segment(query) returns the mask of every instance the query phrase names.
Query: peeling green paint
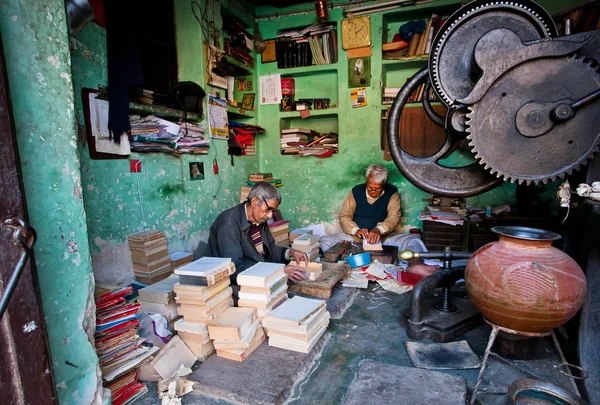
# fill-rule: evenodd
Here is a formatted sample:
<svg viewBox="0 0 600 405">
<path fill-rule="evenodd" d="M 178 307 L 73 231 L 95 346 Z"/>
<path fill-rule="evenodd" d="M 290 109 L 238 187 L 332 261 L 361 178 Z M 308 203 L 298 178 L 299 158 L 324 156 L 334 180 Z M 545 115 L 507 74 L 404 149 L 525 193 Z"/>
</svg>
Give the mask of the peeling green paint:
<svg viewBox="0 0 600 405">
<path fill-rule="evenodd" d="M 86 217 L 81 196 L 81 182 L 80 163 L 76 143 L 77 135 L 74 114 L 74 97 L 71 79 L 71 64 L 64 1 L 50 0 L 42 3 L 11 0 L 2 0 L 0 4 L 0 19 L 14 119 L 28 209 L 31 224 L 37 231 L 38 239 L 34 250 L 44 312 L 46 319 L 55 380 L 60 403 L 74 405 L 100 403 L 101 388 L 97 356 L 89 337 L 95 328 L 93 298 L 94 287 L 89 249 L 87 241 Z"/>
</svg>

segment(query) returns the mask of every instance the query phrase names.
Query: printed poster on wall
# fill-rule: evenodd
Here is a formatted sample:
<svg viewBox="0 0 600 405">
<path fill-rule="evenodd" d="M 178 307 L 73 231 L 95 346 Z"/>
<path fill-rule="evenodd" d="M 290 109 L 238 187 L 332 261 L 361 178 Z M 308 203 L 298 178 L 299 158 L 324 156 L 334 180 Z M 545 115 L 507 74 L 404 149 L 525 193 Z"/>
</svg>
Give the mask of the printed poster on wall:
<svg viewBox="0 0 600 405">
<path fill-rule="evenodd" d="M 260 76 L 260 105 L 276 104 L 280 104 L 282 97 L 281 83 L 281 79 L 280 74 L 271 74 L 273 75 Z"/>
<path fill-rule="evenodd" d="M 211 137 L 217 139 L 228 139 L 229 132 L 228 127 L 227 108 L 227 104 L 226 100 L 209 94 L 208 101 L 208 119 Z"/>
</svg>

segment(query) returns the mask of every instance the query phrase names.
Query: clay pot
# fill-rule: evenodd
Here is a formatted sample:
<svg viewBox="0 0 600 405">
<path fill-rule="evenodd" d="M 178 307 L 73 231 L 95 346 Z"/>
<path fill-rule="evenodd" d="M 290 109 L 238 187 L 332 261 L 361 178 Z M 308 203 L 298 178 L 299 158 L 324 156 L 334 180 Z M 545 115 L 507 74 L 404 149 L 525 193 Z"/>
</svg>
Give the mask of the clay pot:
<svg viewBox="0 0 600 405">
<path fill-rule="evenodd" d="M 547 332 L 564 323 L 574 316 L 582 305 L 586 294 L 587 283 L 584 273 L 574 260 L 565 253 L 550 244 L 561 237 L 554 233 L 531 228 L 504 226 L 491 229 L 499 235 L 499 241 L 490 243 L 482 247 L 473 254 L 466 267 L 465 274 L 466 287 L 473 303 L 488 320 L 503 327 L 525 332 Z"/>
</svg>

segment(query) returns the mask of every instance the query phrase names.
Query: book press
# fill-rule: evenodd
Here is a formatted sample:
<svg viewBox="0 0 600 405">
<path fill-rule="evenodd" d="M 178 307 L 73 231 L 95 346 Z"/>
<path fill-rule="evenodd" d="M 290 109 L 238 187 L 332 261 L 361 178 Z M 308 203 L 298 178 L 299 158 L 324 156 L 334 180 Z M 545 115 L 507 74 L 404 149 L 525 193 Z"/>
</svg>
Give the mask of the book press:
<svg viewBox="0 0 600 405">
<path fill-rule="evenodd" d="M 600 57 L 600 31 L 560 36 L 549 13 L 536 3 L 528 1 L 508 2 L 474 1 L 462 7 L 448 19 L 434 41 L 427 65 L 408 80 L 394 101 L 388 122 L 388 142 L 393 160 L 404 177 L 421 190 L 442 197 L 466 197 L 478 195 L 506 181 L 528 186 L 568 178 L 588 183 L 599 179 L 600 165 L 592 160 L 599 147 L 600 135 L 600 75 L 597 68 Z M 599 267 L 597 238 L 585 238 L 598 223 L 599 203 L 587 199 L 578 206 L 584 214 L 575 216 L 563 234 L 563 251 L 550 245 L 562 236 L 546 230 L 520 226 L 500 226 L 492 229 L 501 239 L 473 252 L 445 250 L 425 253 L 401 252 L 401 259 L 426 258 L 443 260 L 443 269 L 418 283 L 412 293 L 411 306 L 400 313 L 399 320 L 411 339 L 430 338 L 438 342 L 450 341 L 486 321 L 492 329 L 471 403 L 473 403 L 493 343 L 499 333 L 531 337 L 551 336 L 562 362 L 559 368 L 571 377 L 573 393 L 597 391 L 600 357 L 596 347 L 599 341 L 597 318 L 591 315 L 590 303 L 600 299 L 598 291 Z M 448 111 L 445 116 L 437 114 L 426 97 L 423 105 L 429 119 L 446 131 L 446 142 L 433 156 L 418 159 L 400 147 L 400 120 L 409 97 L 423 83 L 427 93 L 431 88 Z M 583 305 L 578 333 L 577 366 L 567 363 L 554 330 L 575 316 Z M 441 162 L 458 149 L 472 152 L 471 164 L 460 167 L 450 167 Z M 566 181 L 559 190 L 560 206 L 569 209 L 570 189 Z M 452 267 L 452 261 L 469 258 L 466 267 Z M 466 291 L 454 285 L 461 279 L 465 280 Z"/>
</svg>

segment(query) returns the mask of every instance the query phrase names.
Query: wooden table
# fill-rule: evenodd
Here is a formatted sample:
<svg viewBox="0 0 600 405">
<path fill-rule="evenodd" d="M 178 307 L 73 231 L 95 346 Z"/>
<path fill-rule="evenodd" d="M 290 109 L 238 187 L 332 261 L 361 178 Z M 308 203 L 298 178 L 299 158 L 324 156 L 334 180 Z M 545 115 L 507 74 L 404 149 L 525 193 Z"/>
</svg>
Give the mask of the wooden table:
<svg viewBox="0 0 600 405">
<path fill-rule="evenodd" d="M 317 280 L 312 281 L 308 280 L 304 280 L 294 283 L 288 285 L 288 291 L 320 298 L 330 298 L 332 294 L 332 290 L 336 283 L 348 276 L 350 272 L 350 266 L 345 262 L 333 263 L 323 262 L 323 271 Z"/>
</svg>

